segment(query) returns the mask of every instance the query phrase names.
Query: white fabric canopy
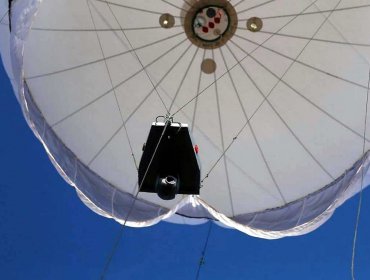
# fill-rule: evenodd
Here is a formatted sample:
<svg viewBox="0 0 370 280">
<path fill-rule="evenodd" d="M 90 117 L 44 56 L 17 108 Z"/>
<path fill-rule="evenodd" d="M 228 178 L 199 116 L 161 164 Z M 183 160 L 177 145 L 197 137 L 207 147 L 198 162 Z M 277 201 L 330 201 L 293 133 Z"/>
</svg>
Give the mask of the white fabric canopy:
<svg viewBox="0 0 370 280">
<path fill-rule="evenodd" d="M 8 1 L 0 0 L 1 27 L 0 42 L 2 60 L 30 127 L 43 144 L 53 163 L 65 179 L 76 188 L 80 199 L 95 212 L 131 226 L 148 226 L 163 220 L 191 224 L 197 224 L 212 219 L 251 235 L 266 238 L 275 238 L 302 234 L 312 231 L 328 219 L 337 207 L 360 190 L 362 170 L 366 173 L 364 186 L 369 183 L 368 170 L 370 160 L 367 153 L 363 154 L 364 128 L 370 64 L 370 0 L 327 0 L 231 1 L 238 14 L 238 29 L 224 46 L 212 50 L 199 48 L 188 39 L 184 31 L 182 18 L 193 1 L 99 0 L 13 0 L 10 11 L 11 33 L 9 29 Z M 151 124 L 157 117 L 170 113 L 177 122 L 189 124 L 194 144 L 199 145 L 202 185 L 199 196 L 177 195 L 175 200 L 163 201 L 155 194 L 139 193 L 132 212 L 127 217 L 138 190 L 137 169 Z M 264 20 L 261 32 L 249 32 L 245 25 L 251 16 Z M 160 27 L 159 18 L 166 12 L 175 17 L 175 26 L 168 29 Z M 202 73 L 201 64 L 207 58 L 216 61 L 216 71 L 211 74 Z M 367 128 L 365 150 L 369 149 L 370 134 Z"/>
</svg>

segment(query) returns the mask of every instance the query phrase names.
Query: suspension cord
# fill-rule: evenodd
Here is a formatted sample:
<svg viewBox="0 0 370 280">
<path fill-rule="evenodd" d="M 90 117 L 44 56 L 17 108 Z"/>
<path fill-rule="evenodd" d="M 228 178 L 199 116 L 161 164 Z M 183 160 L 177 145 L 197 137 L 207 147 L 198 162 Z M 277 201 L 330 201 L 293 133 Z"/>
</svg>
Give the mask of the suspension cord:
<svg viewBox="0 0 370 280">
<path fill-rule="evenodd" d="M 194 279 L 198 280 L 200 275 L 201 268 L 205 265 L 205 259 L 206 253 L 208 246 L 209 239 L 212 229 L 213 225 L 213 221 L 211 220 L 210 220 L 207 234 L 206 238 L 201 255 L 200 259 L 199 260 L 196 276 L 196 278 Z"/>
<path fill-rule="evenodd" d="M 369 76 L 367 90 L 366 106 L 365 115 L 364 125 L 363 140 L 363 148 L 362 152 L 363 154 L 361 168 L 361 183 L 359 196 L 359 200 L 357 210 L 356 222 L 355 225 L 353 241 L 352 253 L 351 268 L 351 274 L 352 280 L 355 280 L 355 264 L 356 250 L 358 231 L 360 220 L 362 206 L 363 194 L 364 173 L 364 166 L 366 159 L 365 153 L 366 139 L 367 126 L 368 106 L 369 100 L 370 78 L 370 69 L 369 72 Z"/>
<path fill-rule="evenodd" d="M 171 124 L 171 122 L 169 118 L 168 117 L 166 121 L 162 132 L 152 156 L 147 168 L 145 172 L 141 183 L 138 188 L 138 190 L 134 198 L 133 202 L 132 202 L 125 218 L 124 222 L 120 228 L 120 230 L 109 254 L 107 258 L 103 269 L 101 274 L 99 278 L 100 280 L 104 280 L 107 272 L 108 272 L 111 262 L 117 250 L 123 235 L 124 229 L 129 218 L 134 208 L 134 206 L 137 200 L 139 193 L 147 175 L 161 142 L 167 129 Z"/>
</svg>

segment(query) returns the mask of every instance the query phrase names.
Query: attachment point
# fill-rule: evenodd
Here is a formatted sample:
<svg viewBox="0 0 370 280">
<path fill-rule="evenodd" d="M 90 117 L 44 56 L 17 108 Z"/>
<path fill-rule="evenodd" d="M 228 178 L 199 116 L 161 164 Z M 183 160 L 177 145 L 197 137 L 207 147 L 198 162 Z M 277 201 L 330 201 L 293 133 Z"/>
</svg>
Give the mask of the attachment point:
<svg viewBox="0 0 370 280">
<path fill-rule="evenodd" d="M 165 13 L 166 14 L 162 14 L 159 19 L 159 22 L 162 28 L 168 29 L 173 27 L 175 23 L 174 15 L 173 17 L 171 14 Z"/>
<path fill-rule="evenodd" d="M 263 26 L 263 22 L 261 18 L 256 17 L 252 17 L 247 20 L 247 29 L 252 32 L 257 32 L 261 30 Z"/>
<path fill-rule="evenodd" d="M 216 62 L 212 59 L 206 59 L 202 61 L 201 68 L 202 72 L 203 72 L 207 74 L 211 74 L 215 72 L 217 67 L 217 66 Z"/>
</svg>

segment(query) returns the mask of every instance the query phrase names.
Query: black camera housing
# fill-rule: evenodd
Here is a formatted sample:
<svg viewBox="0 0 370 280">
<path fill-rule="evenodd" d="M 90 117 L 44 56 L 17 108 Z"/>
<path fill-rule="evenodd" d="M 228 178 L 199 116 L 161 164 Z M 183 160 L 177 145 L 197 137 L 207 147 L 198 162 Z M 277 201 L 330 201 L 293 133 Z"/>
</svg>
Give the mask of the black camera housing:
<svg viewBox="0 0 370 280">
<path fill-rule="evenodd" d="M 200 188 L 200 170 L 197 157 L 191 139 L 187 125 L 178 123 L 161 123 L 157 122 L 152 124 L 150 132 L 146 143 L 143 148 L 143 154 L 139 166 L 138 176 L 139 180 L 140 192 L 157 193 L 159 197 L 165 200 L 170 200 L 175 198 L 176 194 L 198 195 Z"/>
</svg>

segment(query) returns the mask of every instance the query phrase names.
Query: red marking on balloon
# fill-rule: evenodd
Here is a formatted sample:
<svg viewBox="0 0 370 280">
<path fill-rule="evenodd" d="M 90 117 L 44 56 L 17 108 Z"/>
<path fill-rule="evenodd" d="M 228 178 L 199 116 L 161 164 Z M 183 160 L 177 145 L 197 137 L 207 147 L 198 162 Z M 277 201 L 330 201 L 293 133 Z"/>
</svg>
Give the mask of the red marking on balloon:
<svg viewBox="0 0 370 280">
<path fill-rule="evenodd" d="M 200 153 L 199 152 L 199 146 L 197 145 L 195 145 L 194 149 L 196 154 Z"/>
<path fill-rule="evenodd" d="M 204 33 L 208 33 L 208 31 L 209 31 L 207 27 L 203 27 L 202 30 Z"/>
<path fill-rule="evenodd" d="M 209 24 L 209 28 L 213 29 L 215 26 L 216 25 L 212 22 L 209 22 L 208 26 Z"/>
</svg>

